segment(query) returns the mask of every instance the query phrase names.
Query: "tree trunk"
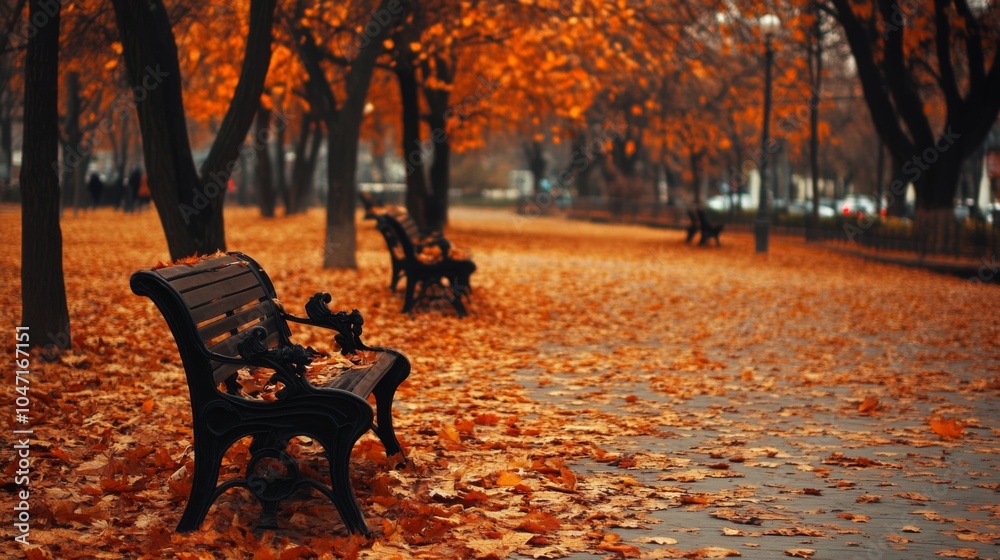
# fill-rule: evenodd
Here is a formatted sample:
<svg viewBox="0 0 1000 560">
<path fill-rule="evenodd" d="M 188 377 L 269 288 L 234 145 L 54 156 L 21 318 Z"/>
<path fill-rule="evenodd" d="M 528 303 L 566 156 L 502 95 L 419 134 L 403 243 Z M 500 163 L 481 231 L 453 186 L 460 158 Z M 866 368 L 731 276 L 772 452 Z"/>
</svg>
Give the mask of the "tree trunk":
<svg viewBox="0 0 1000 560">
<path fill-rule="evenodd" d="M 431 118 L 430 123 L 432 131 L 442 131 L 443 137 L 439 141 L 435 136 L 434 153 L 430 171 L 430 183 L 432 187 L 432 195 L 425 213 L 428 227 L 437 230 L 442 230 L 448 223 L 450 180 L 450 144 L 445 127 L 446 123 L 443 116 L 440 120 Z"/>
<path fill-rule="evenodd" d="M 906 212 L 906 203 L 905 199 L 908 188 L 908 179 L 903 171 L 903 163 L 897 158 L 894 155 L 891 159 L 891 172 L 889 186 L 889 191 L 886 195 L 887 209 L 887 215 L 897 217 L 903 217 Z"/>
<path fill-rule="evenodd" d="M 823 50 L 822 12 L 816 3 L 813 12 L 815 19 L 813 32 L 810 36 L 810 72 L 811 84 L 810 107 L 810 164 L 812 191 L 812 210 L 807 220 L 806 235 L 807 240 L 814 241 L 819 239 L 819 217 L 820 200 L 818 188 L 820 175 L 819 154 L 819 124 L 820 96 L 822 84 Z"/>
<path fill-rule="evenodd" d="M 115 170 L 115 177 L 113 182 L 107 186 L 113 187 L 114 204 L 116 209 L 120 206 L 123 199 L 123 193 L 128 165 L 129 139 L 129 120 L 127 114 L 121 114 L 121 125 L 119 129 L 111 133 L 110 138 L 112 143 L 113 163 Z"/>
<path fill-rule="evenodd" d="M 902 172 L 915 186 L 917 193 L 917 207 L 926 213 L 951 208 L 957 187 L 957 168 L 961 161 L 982 143 L 1000 112 L 1000 44 L 995 33 L 988 33 L 966 0 L 933 0 L 934 32 L 926 37 L 927 50 L 918 52 L 920 56 L 934 52 L 937 76 L 936 84 L 946 108 L 944 125 L 938 134 L 934 130 L 913 69 L 919 67 L 905 48 L 912 38 L 905 37 L 908 27 L 898 22 L 900 6 L 894 1 L 871 2 L 866 5 L 868 16 L 863 18 L 855 10 L 856 3 L 849 0 L 831 0 L 851 49 L 866 102 L 876 129 L 896 163 L 902 163 Z M 954 31 L 957 27 L 962 29 L 965 59 L 959 61 L 961 72 L 956 71 Z"/>
<path fill-rule="evenodd" d="M 524 152 L 529 169 L 532 174 L 532 192 L 536 195 L 541 192 L 541 181 L 544 177 L 546 169 L 546 162 L 544 156 L 543 144 L 539 141 L 532 141 L 529 143 L 524 143 L 523 148 Z"/>
<path fill-rule="evenodd" d="M 60 211 L 58 172 L 52 162 L 58 161 L 58 67 L 60 3 L 30 0 L 29 16 L 33 22 L 47 22 L 37 26 L 35 34 L 28 41 L 25 66 L 24 119 L 30 126 L 24 126 L 22 165 L 20 175 L 20 185 L 22 201 L 22 264 L 21 269 L 22 315 L 21 324 L 29 328 L 30 343 L 36 346 L 54 346 L 63 350 L 71 346 L 70 326 L 62 263 L 62 239 L 59 221 Z"/>
<path fill-rule="evenodd" d="M 303 212 L 305 208 L 302 199 L 308 191 L 308 186 L 304 183 L 308 181 L 307 171 L 309 164 L 307 152 L 310 146 L 310 139 L 314 138 L 315 120 L 310 114 L 304 114 L 300 126 L 299 137 L 295 145 L 294 154 L 295 158 L 292 167 L 291 180 L 286 208 L 286 215 Z"/>
<path fill-rule="evenodd" d="M 134 95 L 142 135 L 145 164 L 150 190 L 166 236 L 171 258 L 177 259 L 194 254 L 205 254 L 225 249 L 223 214 L 223 198 L 238 156 L 238 150 L 256 113 L 271 55 L 271 28 L 274 14 L 275 0 L 251 0 L 249 30 L 241 75 L 228 110 L 199 175 L 195 169 L 187 133 L 176 44 L 162 0 L 135 2 L 128 0 L 113 0 L 125 61 Z"/>
<path fill-rule="evenodd" d="M 326 232 L 324 248 L 324 268 L 357 268 L 356 251 L 355 201 L 357 192 L 355 181 L 359 136 L 367 95 L 377 58 L 383 51 L 383 40 L 391 34 L 402 12 L 398 0 L 382 0 L 374 13 L 389 14 L 389 20 L 358 50 L 344 81 L 345 100 L 338 109 L 332 86 L 321 64 L 326 58 L 310 31 L 297 25 L 304 8 L 299 2 L 290 28 L 302 62 L 309 75 L 310 87 L 316 98 L 318 112 L 323 115 L 327 131 L 327 168 L 328 186 Z"/>
<path fill-rule="evenodd" d="M 689 162 L 692 175 L 693 202 L 695 206 L 700 206 L 702 202 L 702 161 L 704 153 L 689 148 Z"/>
<path fill-rule="evenodd" d="M 293 209 L 292 196 L 288 187 L 285 164 L 286 139 L 285 141 L 286 130 L 286 126 L 279 126 L 275 128 L 273 137 L 275 142 L 274 151 L 274 172 L 276 181 L 275 185 L 284 205 L 286 215 L 296 213 Z M 283 95 L 276 96 L 275 103 L 275 111 L 284 122 L 287 122 L 287 117 L 284 110 L 283 103 Z"/>
<path fill-rule="evenodd" d="M 12 141 L 12 127 L 13 117 L 11 107 L 5 102 L 0 109 L 0 185 L 4 185 L 9 184 L 9 180 L 13 172 L 12 164 L 13 160 Z"/>
<path fill-rule="evenodd" d="M 415 69 L 407 60 L 400 60 L 397 66 L 396 73 L 401 96 L 403 129 L 401 134 L 402 150 L 406 172 L 406 190 L 405 199 L 408 212 L 422 230 L 427 226 L 426 212 L 430 203 L 430 199 L 425 172 L 424 156 L 420 134 L 420 113 L 418 83 Z"/>
<path fill-rule="evenodd" d="M 325 137 L 323 127 L 323 123 L 316 119 L 313 124 L 311 136 L 311 144 L 296 184 L 294 187 L 296 190 L 296 212 L 305 212 L 310 205 L 313 198 L 314 184 L 314 179 L 318 160 L 318 156 Z"/>
<path fill-rule="evenodd" d="M 240 206 L 246 206 L 251 204 L 250 181 L 251 171 L 250 166 L 253 159 L 252 154 L 249 150 L 241 149 L 239 153 L 240 161 L 239 167 L 240 171 L 236 182 L 237 194 L 237 204 Z"/>
<path fill-rule="evenodd" d="M 92 155 L 93 150 L 84 145 L 84 136 L 80 126 L 81 109 L 80 86 L 80 77 L 78 72 L 68 72 L 66 80 L 67 93 L 66 98 L 66 141 L 63 152 L 63 165 L 68 167 L 69 178 L 71 182 L 72 204 L 74 215 L 82 209 L 86 209 L 88 205 L 88 193 L 86 187 L 86 174 Z"/>
<path fill-rule="evenodd" d="M 60 166 L 60 183 L 62 204 L 64 208 L 72 208 L 75 213 L 82 204 L 83 200 L 82 194 L 83 188 L 82 181 L 78 181 L 78 170 L 81 164 L 82 155 L 79 150 L 82 135 L 79 121 L 80 109 L 79 86 L 79 74 L 75 72 L 69 72 L 65 80 L 66 92 L 66 111 L 62 126 L 62 160 Z"/>
<path fill-rule="evenodd" d="M 271 118 L 271 110 L 262 105 L 258 108 L 255 126 L 257 133 L 258 142 L 256 146 L 256 175 L 258 199 L 262 217 L 269 218 L 275 217 L 276 195 L 274 191 L 273 180 L 274 175 L 267 143 L 261 137 L 260 132 L 269 129 Z"/>
<path fill-rule="evenodd" d="M 346 97 L 337 114 L 336 123 L 328 123 L 328 164 L 328 175 L 329 193 L 327 203 L 327 231 L 324 254 L 324 268 L 357 268 L 355 211 L 357 194 L 356 175 L 359 137 L 367 95 L 377 58 L 381 51 L 382 41 L 380 36 L 373 39 L 367 48 L 363 48 L 353 63 L 346 79 Z M 393 0 L 383 0 L 379 9 L 387 9 L 384 5 Z M 395 24 L 395 18 L 386 27 Z"/>
<path fill-rule="evenodd" d="M 431 130 L 431 140 L 434 146 L 433 158 L 430 168 L 430 179 L 431 195 L 425 211 L 427 224 L 431 229 L 442 230 L 448 221 L 448 214 L 450 183 L 450 139 L 447 128 L 447 116 L 449 109 L 451 86 L 454 81 L 456 60 L 453 56 L 450 61 L 441 55 L 435 58 L 435 77 L 437 82 L 450 87 L 425 87 L 423 91 L 429 108 L 428 124 Z M 425 62 L 425 80 L 430 77 L 431 67 Z"/>
</svg>

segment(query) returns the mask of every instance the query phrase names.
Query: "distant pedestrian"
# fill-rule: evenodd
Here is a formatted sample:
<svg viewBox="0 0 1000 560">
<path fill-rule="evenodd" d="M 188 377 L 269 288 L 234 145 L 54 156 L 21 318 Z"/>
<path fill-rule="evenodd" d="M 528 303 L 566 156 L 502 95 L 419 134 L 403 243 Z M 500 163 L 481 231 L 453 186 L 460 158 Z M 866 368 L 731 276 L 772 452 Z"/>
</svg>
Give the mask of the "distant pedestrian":
<svg viewBox="0 0 1000 560">
<path fill-rule="evenodd" d="M 141 168 L 135 167 L 129 174 L 124 191 L 124 208 L 126 212 L 133 212 L 135 209 L 136 200 L 141 184 L 143 174 Z"/>
<path fill-rule="evenodd" d="M 104 189 L 104 184 L 100 177 L 97 173 L 92 173 L 90 176 L 87 187 L 91 198 L 91 208 L 96 209 L 100 201 L 101 195 Z"/>
<path fill-rule="evenodd" d="M 142 174 L 141 176 L 139 189 L 137 193 L 137 207 L 140 212 L 144 209 L 145 205 L 148 204 L 151 198 L 151 192 L 148 185 L 147 174 Z"/>
</svg>

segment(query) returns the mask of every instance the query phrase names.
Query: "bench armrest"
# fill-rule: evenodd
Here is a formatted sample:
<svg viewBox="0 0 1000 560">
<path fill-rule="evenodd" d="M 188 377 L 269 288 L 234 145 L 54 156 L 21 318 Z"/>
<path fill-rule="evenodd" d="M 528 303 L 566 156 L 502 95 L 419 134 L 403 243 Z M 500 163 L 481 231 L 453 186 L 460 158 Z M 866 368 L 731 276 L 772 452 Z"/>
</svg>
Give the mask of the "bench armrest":
<svg viewBox="0 0 1000 560">
<path fill-rule="evenodd" d="M 281 313 L 286 320 L 302 324 L 332 329 L 338 332 L 334 337 L 335 342 L 341 347 L 341 355 L 348 356 L 354 354 L 361 350 L 372 351 L 377 349 L 365 345 L 360 338 L 363 328 L 364 320 L 360 312 L 356 308 L 350 312 L 340 311 L 335 313 L 330 310 L 327 304 L 332 301 L 331 294 L 324 292 L 316 292 L 305 306 L 308 319 L 295 316 L 283 311 Z"/>
<path fill-rule="evenodd" d="M 244 367 L 262 367 L 274 371 L 273 380 L 281 383 L 294 394 L 313 389 L 304 376 L 306 366 L 311 362 L 313 357 L 306 349 L 299 345 L 280 347 L 270 349 L 266 347 L 267 330 L 259 326 L 248 330 L 246 336 L 237 346 L 240 358 L 216 353 L 203 346 L 202 352 L 207 359 L 217 362 Z"/>
<path fill-rule="evenodd" d="M 439 232 L 435 235 L 424 237 L 418 240 L 414 240 L 414 246 L 415 250 L 418 254 L 422 251 L 424 247 L 433 246 L 441 247 L 442 253 L 446 254 L 451 245 L 450 241 L 445 238 Z"/>
</svg>

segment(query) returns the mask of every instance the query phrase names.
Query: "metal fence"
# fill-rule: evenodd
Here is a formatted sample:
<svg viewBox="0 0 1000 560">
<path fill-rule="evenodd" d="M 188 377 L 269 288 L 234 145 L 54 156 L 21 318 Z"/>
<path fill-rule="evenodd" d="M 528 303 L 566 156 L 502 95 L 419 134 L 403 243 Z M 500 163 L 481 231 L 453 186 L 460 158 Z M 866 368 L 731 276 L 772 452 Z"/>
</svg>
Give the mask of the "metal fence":
<svg viewBox="0 0 1000 560">
<path fill-rule="evenodd" d="M 819 224 L 807 228 L 807 215 L 793 214 L 779 208 L 770 212 L 771 233 L 779 235 L 797 236 L 809 240 L 856 247 L 879 252 L 893 252 L 910 253 L 918 257 L 934 256 L 976 260 L 984 257 L 988 259 L 1000 254 L 1000 212 L 995 212 L 991 219 L 982 218 L 960 220 L 949 214 L 925 218 L 918 224 L 912 220 L 895 218 L 875 219 L 871 216 L 843 215 L 820 219 Z M 689 216 L 690 206 L 675 206 L 652 200 L 593 198 L 578 198 L 566 211 L 567 217 L 601 222 L 635 224 L 657 227 L 684 229 L 691 223 Z M 705 209 L 709 222 L 725 224 L 726 231 L 753 231 L 756 218 L 756 209 L 719 211 Z"/>
</svg>

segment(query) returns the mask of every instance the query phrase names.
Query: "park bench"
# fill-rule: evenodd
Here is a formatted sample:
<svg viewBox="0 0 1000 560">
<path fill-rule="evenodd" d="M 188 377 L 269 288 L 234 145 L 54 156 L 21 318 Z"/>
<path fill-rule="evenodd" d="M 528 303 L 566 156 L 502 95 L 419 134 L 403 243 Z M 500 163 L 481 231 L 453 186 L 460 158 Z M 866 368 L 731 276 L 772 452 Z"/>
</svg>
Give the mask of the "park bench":
<svg viewBox="0 0 1000 560">
<path fill-rule="evenodd" d="M 696 212 L 692 209 L 688 209 L 687 214 L 690 222 L 686 230 L 686 236 L 685 243 L 688 244 L 693 240 L 699 229 L 699 220 Z"/>
<path fill-rule="evenodd" d="M 723 224 L 711 224 L 708 219 L 706 214 L 703 209 L 699 207 L 695 210 L 688 209 L 688 215 L 690 222 L 687 228 L 687 234 L 685 243 L 690 243 L 696 234 L 700 232 L 699 246 L 703 246 L 708 244 L 709 240 L 714 239 L 717 246 L 720 246 L 719 236 L 724 226 Z"/>
<path fill-rule="evenodd" d="M 361 201 L 364 209 L 364 219 L 374 219 L 377 213 L 383 209 L 384 209 L 384 205 L 374 197 L 371 193 L 362 191 L 358 193 L 360 201 Z"/>
<path fill-rule="evenodd" d="M 137 271 L 130 277 L 133 293 L 151 298 L 168 323 L 186 372 L 192 410 L 194 439 L 194 473 L 189 501 L 177 527 L 179 533 L 198 529 L 218 495 L 233 487 L 247 487 L 262 505 L 260 528 L 277 528 L 277 505 L 302 486 L 316 488 L 334 503 L 348 531 L 370 535 L 349 479 L 349 460 L 354 443 L 371 428 L 381 441 L 388 456 L 403 455 L 392 425 L 392 401 L 397 387 L 409 375 L 410 363 L 404 355 L 392 349 L 366 346 L 360 339 L 364 322 L 360 312 L 330 312 L 331 295 L 317 292 L 306 305 L 306 319 L 286 313 L 267 274 L 256 261 L 241 253 L 219 253 L 209 257 L 185 259 L 176 264 Z M 312 383 L 306 376 L 307 367 L 318 355 L 314 350 L 291 343 L 289 322 L 331 329 L 343 355 L 352 363 L 328 368 L 326 373 L 336 373 L 325 386 Z M 290 438 L 306 435 L 321 444 L 329 464 L 330 486 L 302 475 L 295 460 L 286 452 Z M 236 441 L 250 436 L 250 456 L 240 478 L 219 483 L 219 471 L 224 454 Z M 249 395 L 238 379 L 250 372 L 274 372 L 268 383 L 280 388 L 270 401 L 262 399 L 251 382 Z M 367 399 L 374 393 L 375 413 Z"/>
<path fill-rule="evenodd" d="M 470 276 L 477 268 L 464 250 L 452 247 L 450 242 L 439 234 L 423 237 L 412 218 L 402 209 L 393 208 L 376 216 L 376 226 L 385 240 L 392 262 L 392 276 L 389 287 L 394 292 L 400 278 L 406 276 L 406 286 L 403 313 L 411 312 L 417 304 L 436 299 L 445 300 L 454 307 L 459 317 L 467 316 L 467 312 L 462 300 L 471 294 Z"/>
</svg>

